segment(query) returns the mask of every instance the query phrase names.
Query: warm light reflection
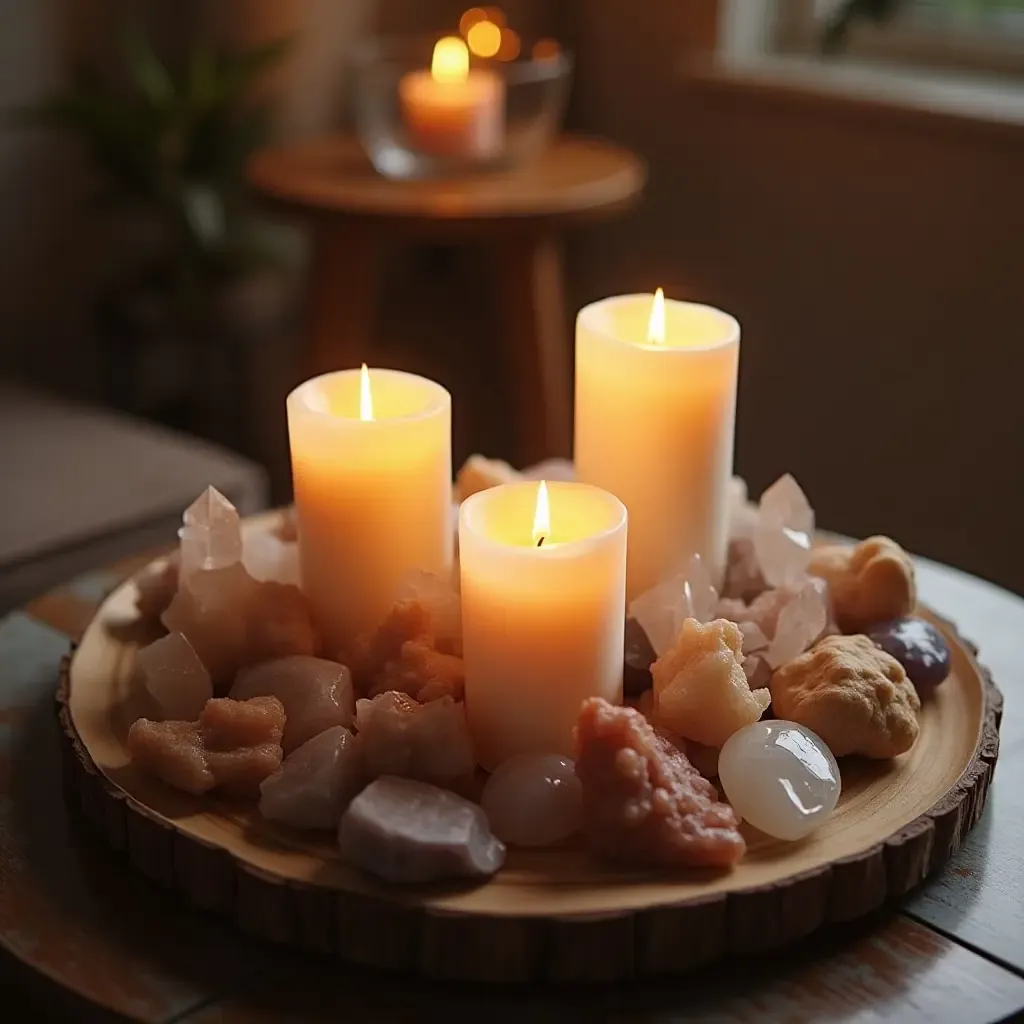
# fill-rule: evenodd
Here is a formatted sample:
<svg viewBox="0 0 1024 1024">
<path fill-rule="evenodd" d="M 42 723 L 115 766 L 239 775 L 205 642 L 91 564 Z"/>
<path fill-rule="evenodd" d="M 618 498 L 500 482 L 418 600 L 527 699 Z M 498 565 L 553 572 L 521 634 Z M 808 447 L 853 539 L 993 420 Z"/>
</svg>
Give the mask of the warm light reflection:
<svg viewBox="0 0 1024 1024">
<path fill-rule="evenodd" d="M 449 36 L 441 39 L 436 43 L 433 52 L 431 67 L 431 75 L 437 82 L 458 82 L 463 81 L 468 77 L 469 61 L 469 54 L 465 43 L 459 37 Z"/>
<path fill-rule="evenodd" d="M 361 369 L 360 394 L 360 411 L 359 418 L 363 421 L 374 421 L 372 397 L 368 368 L 364 362 Z"/>
<path fill-rule="evenodd" d="M 647 335 L 648 344 L 665 344 L 665 305 L 663 289 L 659 287 L 654 294 Z"/>
<path fill-rule="evenodd" d="M 473 26 L 480 22 L 487 21 L 488 17 L 486 11 L 479 7 L 473 7 L 465 11 L 460 18 L 459 23 L 459 28 L 460 32 L 463 36 L 467 36 Z"/>
<path fill-rule="evenodd" d="M 532 537 L 535 546 L 539 547 L 544 543 L 551 531 L 549 503 L 547 486 L 545 481 L 541 481 L 538 487 L 534 520 L 533 524 Z"/>
<path fill-rule="evenodd" d="M 519 35 L 512 29 L 507 28 L 501 31 L 500 47 L 497 52 L 497 58 L 502 61 L 510 61 L 514 60 L 519 56 L 521 48 L 521 43 Z"/>
<path fill-rule="evenodd" d="M 532 57 L 536 60 L 551 60 L 557 58 L 561 52 L 561 48 L 559 44 L 556 40 L 548 38 L 537 40 L 532 49 Z"/>
<path fill-rule="evenodd" d="M 466 34 L 466 40 L 470 51 L 475 55 L 482 58 L 490 58 L 495 56 L 502 44 L 502 30 L 494 23 L 488 20 L 475 23 Z"/>
</svg>

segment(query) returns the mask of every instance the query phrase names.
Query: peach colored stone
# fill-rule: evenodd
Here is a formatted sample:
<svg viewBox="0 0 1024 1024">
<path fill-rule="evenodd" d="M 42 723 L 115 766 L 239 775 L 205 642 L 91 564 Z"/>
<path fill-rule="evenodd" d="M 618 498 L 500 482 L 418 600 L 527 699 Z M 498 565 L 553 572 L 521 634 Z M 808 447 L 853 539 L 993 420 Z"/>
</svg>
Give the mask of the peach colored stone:
<svg viewBox="0 0 1024 1024">
<path fill-rule="evenodd" d="M 198 723 L 205 748 L 209 751 L 229 751 L 241 747 L 269 743 L 280 745 L 285 725 L 284 707 L 276 697 L 262 696 L 247 700 L 238 700 L 227 698 L 215 698 L 208 701 L 199 717 Z"/>
<path fill-rule="evenodd" d="M 751 691 L 743 669 L 742 636 L 736 624 L 720 618 L 704 625 L 687 618 L 673 648 L 652 665 L 655 722 L 681 737 L 719 748 L 733 732 L 759 719 L 770 702 L 768 690 Z"/>
<path fill-rule="evenodd" d="M 207 702 L 214 694 L 210 675 L 187 639 L 180 633 L 171 633 L 140 649 L 136 655 L 135 667 L 142 684 L 158 704 L 164 720 L 195 721 Z"/>
<path fill-rule="evenodd" d="M 171 721 L 157 722 L 141 717 L 129 729 L 127 747 L 133 764 L 175 788 L 198 795 L 206 792 L 216 786 L 216 779 L 207 761 L 200 731 L 194 722 Z"/>
<path fill-rule="evenodd" d="M 742 857 L 746 847 L 733 809 L 718 801 L 715 787 L 699 775 L 681 752 L 654 730 L 639 712 L 631 708 L 614 706 L 600 698 L 590 698 L 583 703 L 576 731 L 576 772 L 582 784 L 584 829 L 590 849 L 598 855 L 620 861 L 678 866 L 730 866 Z"/>
</svg>

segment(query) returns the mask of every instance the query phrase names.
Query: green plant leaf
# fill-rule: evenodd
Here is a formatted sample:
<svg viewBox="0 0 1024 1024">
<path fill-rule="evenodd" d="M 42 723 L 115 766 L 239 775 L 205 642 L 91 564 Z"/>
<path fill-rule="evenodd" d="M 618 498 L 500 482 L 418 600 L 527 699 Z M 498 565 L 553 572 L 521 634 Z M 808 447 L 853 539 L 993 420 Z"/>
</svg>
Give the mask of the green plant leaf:
<svg viewBox="0 0 1024 1024">
<path fill-rule="evenodd" d="M 171 75 L 156 53 L 143 33 L 133 26 L 127 26 L 122 31 L 120 37 L 120 51 L 126 67 L 134 83 L 154 107 L 167 107 L 175 100 L 175 87 Z"/>
</svg>

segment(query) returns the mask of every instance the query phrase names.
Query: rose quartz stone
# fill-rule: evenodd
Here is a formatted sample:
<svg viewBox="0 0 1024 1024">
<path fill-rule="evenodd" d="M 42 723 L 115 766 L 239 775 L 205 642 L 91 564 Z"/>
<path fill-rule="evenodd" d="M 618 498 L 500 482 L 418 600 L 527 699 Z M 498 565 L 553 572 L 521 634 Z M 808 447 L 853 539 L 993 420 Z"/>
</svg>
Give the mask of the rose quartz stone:
<svg viewBox="0 0 1024 1024">
<path fill-rule="evenodd" d="M 776 838 L 792 841 L 802 838 L 822 825 L 835 808 L 841 791 L 841 777 L 836 759 L 822 740 L 808 728 L 792 722 L 775 720 L 755 723 L 733 734 L 723 747 L 719 759 L 719 777 L 726 795 L 737 814 L 753 826 Z"/>
<path fill-rule="evenodd" d="M 446 696 L 423 705 L 403 693 L 388 691 L 374 698 L 358 700 L 356 704 L 356 725 L 361 753 L 368 778 L 392 775 L 446 784 L 468 779 L 474 773 L 475 761 L 465 718 L 464 705 Z"/>
<path fill-rule="evenodd" d="M 303 829 L 336 829 L 342 814 L 361 786 L 363 775 L 355 737 L 346 728 L 336 726 L 320 733 L 303 744 L 286 757 L 280 769 L 262 782 L 259 809 L 264 817 Z"/>
<path fill-rule="evenodd" d="M 507 844 L 522 846 L 544 846 L 561 841 L 578 830 L 581 822 L 581 789 L 573 761 L 561 755 L 521 754 L 509 758 L 492 773 L 484 787 L 480 802 L 495 835 Z"/>
<path fill-rule="evenodd" d="M 210 675 L 187 639 L 180 633 L 174 632 L 139 650 L 136 655 L 136 670 L 144 686 L 159 706 L 164 719 L 183 721 L 195 721 L 214 692 Z"/>
<path fill-rule="evenodd" d="M 774 670 L 797 657 L 810 647 L 825 631 L 830 616 L 826 581 L 816 578 L 808 578 L 784 604 L 779 612 L 774 633 L 765 658 Z"/>
<path fill-rule="evenodd" d="M 304 744 L 318 734 L 335 726 L 353 726 L 355 707 L 351 674 L 345 666 L 333 661 L 302 655 L 293 655 L 245 668 L 239 672 L 229 695 L 234 700 L 246 700 L 261 696 L 273 696 L 279 699 L 284 707 L 286 720 L 282 745 L 286 754 Z"/>
<path fill-rule="evenodd" d="M 700 776 L 682 753 L 663 736 L 659 736 L 639 712 L 631 708 L 614 706 L 600 698 L 589 698 L 582 705 L 576 732 L 576 772 L 582 784 L 584 827 L 590 849 L 602 856 L 621 861 L 679 866 L 731 866 L 743 856 L 745 846 L 734 810 L 718 801 L 715 787 Z"/>
<path fill-rule="evenodd" d="M 344 858 L 361 869 L 393 883 L 421 883 L 450 878 L 489 876 L 500 868 L 505 858 L 505 847 L 490 831 L 484 812 L 475 804 L 449 791 L 421 782 L 385 775 L 373 782 L 353 800 L 342 817 L 338 833 L 339 845 Z"/>
<path fill-rule="evenodd" d="M 753 535 L 754 546 L 761 570 L 768 585 L 774 587 L 801 581 L 809 564 L 814 532 L 814 513 L 804 493 L 791 475 L 786 473 L 762 494 L 759 505 L 758 522 Z"/>
<path fill-rule="evenodd" d="M 420 570 L 414 570 L 407 575 L 399 587 L 398 600 L 418 602 L 425 610 L 429 619 L 429 634 L 437 649 L 445 653 L 462 656 L 462 625 L 460 597 L 450 579 L 443 579 L 436 574 Z"/>
<path fill-rule="evenodd" d="M 718 596 L 710 575 L 700 556 L 695 554 L 690 560 L 686 569 L 667 580 L 658 584 L 639 595 L 629 605 L 629 615 L 638 622 L 646 634 L 655 652 L 659 657 L 672 647 L 685 619 L 692 618 L 703 623 L 714 617 Z"/>
</svg>

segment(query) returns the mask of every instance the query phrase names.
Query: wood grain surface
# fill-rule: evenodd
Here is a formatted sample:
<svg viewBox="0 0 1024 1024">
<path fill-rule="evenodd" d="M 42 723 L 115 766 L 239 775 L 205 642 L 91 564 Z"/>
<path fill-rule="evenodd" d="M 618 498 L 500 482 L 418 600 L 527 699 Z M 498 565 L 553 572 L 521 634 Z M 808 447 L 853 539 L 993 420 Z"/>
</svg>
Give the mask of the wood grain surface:
<svg viewBox="0 0 1024 1024">
<path fill-rule="evenodd" d="M 354 218 L 371 217 L 382 226 L 389 221 L 415 231 L 417 222 L 472 225 L 486 223 L 491 230 L 497 221 L 513 222 L 541 218 L 547 220 L 578 220 L 616 211 L 635 200 L 642 188 L 647 174 L 643 161 L 632 152 L 604 140 L 569 136 L 556 141 L 534 160 L 508 171 L 432 180 L 394 181 L 377 174 L 354 138 L 339 136 L 294 143 L 258 152 L 249 163 L 249 180 L 265 197 L 295 213 L 332 213 Z"/>
<path fill-rule="evenodd" d="M 134 673 L 135 651 L 159 634 L 135 614 L 136 589 L 130 580 L 104 601 L 71 660 L 62 719 L 75 755 L 69 759 L 73 798 L 114 851 L 123 852 L 134 867 L 201 909 L 217 911 L 262 938 L 321 951 L 363 965 L 399 969 L 434 977 L 491 981 L 605 981 L 685 971 L 729 953 L 758 953 L 787 945 L 830 922 L 851 920 L 903 896 L 954 853 L 983 809 L 997 752 L 1002 700 L 949 623 L 941 622 L 954 653 L 951 676 L 920 711 L 921 733 L 911 752 L 890 762 L 845 759 L 841 801 L 826 825 L 799 844 L 780 842 L 747 829 L 748 853 L 732 872 L 652 870 L 603 865 L 587 855 L 580 843 L 542 850 L 511 850 L 504 868 L 484 884 L 393 888 L 344 863 L 332 835 L 291 830 L 265 820 L 252 805 L 184 794 L 135 768 L 126 749 L 129 725 L 154 709 Z M 256 533 L 277 520 L 274 515 L 246 521 L 246 529 Z"/>
<path fill-rule="evenodd" d="M 922 561 L 918 566 L 922 598 L 955 619 L 1003 684 L 1007 697 L 999 771 L 989 808 L 958 858 L 941 875 L 944 936 L 924 923 L 938 912 L 930 883 L 908 905 L 915 920 L 899 915 L 832 930 L 783 956 L 748 958 L 676 983 L 648 983 L 599 989 L 500 989 L 405 980 L 400 985 L 374 972 L 313 963 L 237 935 L 208 916 L 188 911 L 158 888 L 126 871 L 64 814 L 58 766 L 60 743 L 52 712 L 53 683 L 76 621 L 91 618 L 96 603 L 67 601 L 68 587 L 0 623 L 0 944 L 40 980 L 31 996 L 19 991 L 29 1019 L 109 1020 L 97 1007 L 108 1007 L 123 1019 L 150 1021 L 309 1021 L 340 1018 L 357 1022 L 419 1019 L 425 1011 L 452 1019 L 502 1016 L 505 1005 L 543 1020 L 579 1019 L 578 1007 L 594 1020 L 671 1021 L 944 1021 L 980 1024 L 1024 1011 L 1024 969 L 999 951 L 1021 952 L 1021 868 L 1020 821 L 995 811 L 1012 793 L 1006 782 L 1023 771 L 1024 680 L 1019 670 L 1019 644 L 1024 632 L 1024 600 L 952 570 Z M 87 577 L 78 592 L 96 592 L 131 566 Z M 60 605 L 74 613 L 62 621 L 54 612 Z"/>
</svg>

